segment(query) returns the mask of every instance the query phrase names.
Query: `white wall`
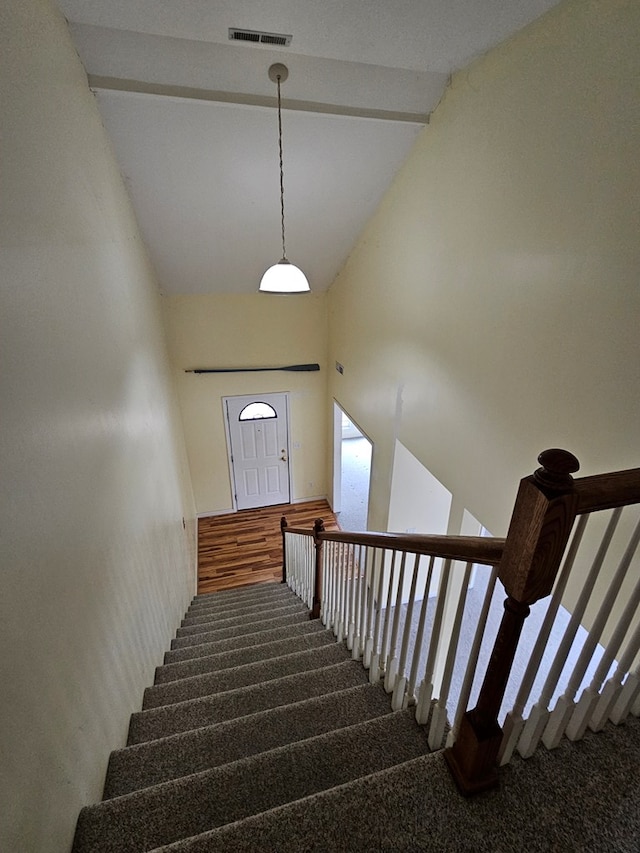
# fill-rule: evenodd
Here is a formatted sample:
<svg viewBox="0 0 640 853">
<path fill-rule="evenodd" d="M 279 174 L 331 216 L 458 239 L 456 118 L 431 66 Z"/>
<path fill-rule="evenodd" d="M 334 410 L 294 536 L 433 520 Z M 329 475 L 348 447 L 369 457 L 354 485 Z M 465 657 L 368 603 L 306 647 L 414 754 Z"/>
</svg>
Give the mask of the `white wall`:
<svg viewBox="0 0 640 853">
<path fill-rule="evenodd" d="M 59 853 L 69 849 L 80 807 L 100 798 L 109 751 L 124 744 L 130 713 L 138 707 L 194 589 L 194 512 L 176 404 L 171 387 L 157 290 L 123 185 L 64 21 L 47 0 L 6 0 L 0 7 L 0 181 L 1 386 L 0 391 L 1 548 L 0 643 L 0 850 Z"/>
<path fill-rule="evenodd" d="M 164 314 L 175 379 L 179 395 L 197 510 L 198 514 L 211 514 L 232 509 L 232 498 L 222 404 L 222 397 L 257 393 L 288 392 L 290 396 L 290 428 L 292 501 L 327 496 L 326 464 L 327 414 L 325 410 L 327 329 L 326 294 L 309 294 L 280 297 L 257 293 L 250 295 L 200 295 L 163 297 Z M 196 367 L 212 368 L 267 367 L 318 362 L 319 372 L 297 372 L 283 371 L 196 375 L 184 371 Z"/>
<path fill-rule="evenodd" d="M 584 474 L 637 466 L 640 413 L 640 286 L 640 102 L 638 98 L 640 3 L 605 0 L 570 0 L 458 74 L 330 291 L 330 361 L 344 364 L 344 376 L 330 370 L 330 395 L 340 400 L 374 442 L 376 450 L 370 507 L 370 527 L 386 529 L 394 443 L 397 438 L 453 495 L 452 514 L 460 519 L 465 508 L 498 536 L 506 532 L 518 480 L 535 469 L 537 454 L 546 447 L 565 447 L 579 456 Z"/>
</svg>

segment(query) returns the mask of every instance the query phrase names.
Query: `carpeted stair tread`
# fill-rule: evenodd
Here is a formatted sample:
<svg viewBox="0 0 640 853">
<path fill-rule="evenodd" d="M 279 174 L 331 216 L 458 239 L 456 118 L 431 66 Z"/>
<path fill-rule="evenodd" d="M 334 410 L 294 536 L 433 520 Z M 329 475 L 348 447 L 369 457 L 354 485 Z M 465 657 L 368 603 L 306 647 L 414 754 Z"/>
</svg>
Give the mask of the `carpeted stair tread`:
<svg viewBox="0 0 640 853">
<path fill-rule="evenodd" d="M 278 591 L 267 594 L 262 593 L 260 594 L 256 593 L 251 596 L 240 597 L 223 602 L 215 601 L 197 601 L 192 602 L 188 609 L 187 613 L 194 615 L 207 612 L 222 613 L 232 610 L 255 606 L 257 604 L 271 604 L 280 601 L 285 601 L 296 598 L 288 587 L 278 587 Z"/>
<path fill-rule="evenodd" d="M 247 664 L 216 672 L 198 675 L 165 684 L 154 685 L 144 691 L 143 710 L 234 689 L 263 681 L 268 681 L 318 666 L 326 666 L 349 658 L 350 654 L 343 645 L 333 644 L 285 655 L 265 661 Z"/>
<path fill-rule="evenodd" d="M 251 714 L 242 717 L 119 750 L 111 754 L 104 792 L 105 799 L 114 797 L 183 776 L 199 772 L 288 744 L 383 715 L 391 713 L 389 698 L 379 686 L 362 685 Z"/>
<path fill-rule="evenodd" d="M 298 597 L 286 596 L 270 596 L 267 603 L 264 599 L 253 599 L 247 602 L 236 602 L 233 606 L 229 605 L 222 608 L 218 606 L 213 606 L 190 608 L 185 614 L 184 621 L 197 617 L 209 616 L 213 619 L 223 619 L 258 613 L 264 613 L 266 609 L 291 605 L 304 606 Z"/>
<path fill-rule="evenodd" d="M 230 616 L 223 614 L 219 616 L 209 613 L 202 615 L 188 616 L 183 619 L 180 628 L 186 628 L 204 624 L 215 624 L 221 627 L 227 627 L 238 624 L 243 624 L 249 622 L 260 622 L 264 617 L 264 608 L 259 608 L 246 614 L 241 613 Z M 293 613 L 304 611 L 309 612 L 301 601 L 292 601 L 286 600 L 283 602 L 279 602 L 273 607 L 269 607 L 268 613 L 275 615 L 287 615 Z"/>
<path fill-rule="evenodd" d="M 170 843 L 249 816 L 403 762 L 428 750 L 425 732 L 416 723 L 412 710 L 401 711 L 301 741 L 209 770 L 86 807 L 80 812 L 74 847 L 75 853 L 101 852 L 137 853 Z"/>
<path fill-rule="evenodd" d="M 164 664 L 168 664 L 193 659 L 223 652 L 271 642 L 277 640 L 318 633 L 325 633 L 326 631 L 320 620 L 308 620 L 276 629 L 210 642 L 206 642 L 195 645 L 190 645 L 174 649 L 165 653 Z"/>
<path fill-rule="evenodd" d="M 132 745 L 224 721 L 303 700 L 307 698 L 367 683 L 369 678 L 361 665 L 351 660 L 342 660 L 341 662 L 297 673 L 262 683 L 136 713 L 131 716 L 127 744 Z"/>
<path fill-rule="evenodd" d="M 262 628 L 266 629 L 308 620 L 310 614 L 305 610 L 299 610 L 279 612 L 270 609 L 268 618 L 258 619 L 245 623 L 234 622 L 234 624 L 221 627 L 217 622 L 191 625 L 177 629 L 176 638 L 182 638 L 209 633 L 218 633 L 218 638 L 229 637 L 254 632 Z"/>
<path fill-rule="evenodd" d="M 293 594 L 291 589 L 286 584 L 276 581 L 274 582 L 250 585 L 220 590 L 210 593 L 199 594 L 193 597 L 190 606 L 216 603 L 223 604 L 229 601 L 242 600 L 258 597 L 266 599 L 269 595 L 276 594 Z"/>
<path fill-rule="evenodd" d="M 225 670 L 251 663 L 255 663 L 298 652 L 335 644 L 335 639 L 328 631 L 301 635 L 296 637 L 273 641 L 239 649 L 225 651 L 191 660 L 166 664 L 156 668 L 154 684 L 163 684 L 206 673 Z"/>
<path fill-rule="evenodd" d="M 607 725 L 601 733 L 588 735 L 579 744 L 564 740 L 556 750 L 540 749 L 526 761 L 517 756 L 502 770 L 503 780 L 500 788 L 470 799 L 459 796 L 441 753 L 426 755 L 186 840 L 156 849 L 153 853 L 254 853 L 265 851 L 319 853 L 417 853 L 421 851 L 475 853 L 545 853 L 549 851 L 637 853 L 638 847 L 638 821 L 640 817 L 640 786 L 628 782 L 635 778 L 640 760 L 640 720 L 629 719 L 624 726 Z"/>
<path fill-rule="evenodd" d="M 240 586 L 232 587 L 207 593 L 201 593 L 193 597 L 192 602 L 200 601 L 215 600 L 221 601 L 238 597 L 244 597 L 249 596 L 255 593 L 266 594 L 276 589 L 290 589 L 285 584 L 272 580 Z"/>
</svg>

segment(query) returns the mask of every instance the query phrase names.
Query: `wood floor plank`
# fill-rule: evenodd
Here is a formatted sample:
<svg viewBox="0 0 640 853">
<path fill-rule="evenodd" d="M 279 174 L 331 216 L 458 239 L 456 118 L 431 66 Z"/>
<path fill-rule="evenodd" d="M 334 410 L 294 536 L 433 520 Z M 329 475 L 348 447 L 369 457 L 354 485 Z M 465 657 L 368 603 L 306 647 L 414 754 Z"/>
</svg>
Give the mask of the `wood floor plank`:
<svg viewBox="0 0 640 853">
<path fill-rule="evenodd" d="M 290 527 L 312 527 L 316 518 L 322 518 L 327 530 L 341 529 L 327 502 L 323 500 L 294 504 L 281 505 L 198 519 L 198 593 L 204 593 L 258 583 L 280 582 L 282 575 L 282 548 L 280 521 L 284 514 Z"/>
</svg>

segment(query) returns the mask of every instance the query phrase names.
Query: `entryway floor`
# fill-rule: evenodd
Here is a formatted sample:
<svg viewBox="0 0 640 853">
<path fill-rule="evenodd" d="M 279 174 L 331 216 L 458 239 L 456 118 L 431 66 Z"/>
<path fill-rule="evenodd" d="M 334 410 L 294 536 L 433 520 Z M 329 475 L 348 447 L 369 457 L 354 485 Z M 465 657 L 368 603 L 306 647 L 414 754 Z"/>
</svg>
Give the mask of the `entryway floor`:
<svg viewBox="0 0 640 853">
<path fill-rule="evenodd" d="M 341 529 L 326 500 L 279 505 L 202 518 L 198 519 L 198 594 L 207 593 L 256 583 L 282 581 L 282 540 L 280 522 L 284 514 L 290 527 L 312 527 L 316 518 L 322 518 L 327 530 Z"/>
</svg>

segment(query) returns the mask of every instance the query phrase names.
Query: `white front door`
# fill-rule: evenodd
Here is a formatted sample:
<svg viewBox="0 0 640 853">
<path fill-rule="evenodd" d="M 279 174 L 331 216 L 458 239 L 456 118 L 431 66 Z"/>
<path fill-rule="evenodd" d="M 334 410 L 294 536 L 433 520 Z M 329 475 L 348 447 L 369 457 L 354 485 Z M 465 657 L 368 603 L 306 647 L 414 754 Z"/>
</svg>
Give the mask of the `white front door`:
<svg viewBox="0 0 640 853">
<path fill-rule="evenodd" d="M 288 418 L 286 394 L 269 394 L 224 398 L 228 427 L 232 481 L 238 510 L 288 503 L 290 499 L 288 448 Z"/>
</svg>

